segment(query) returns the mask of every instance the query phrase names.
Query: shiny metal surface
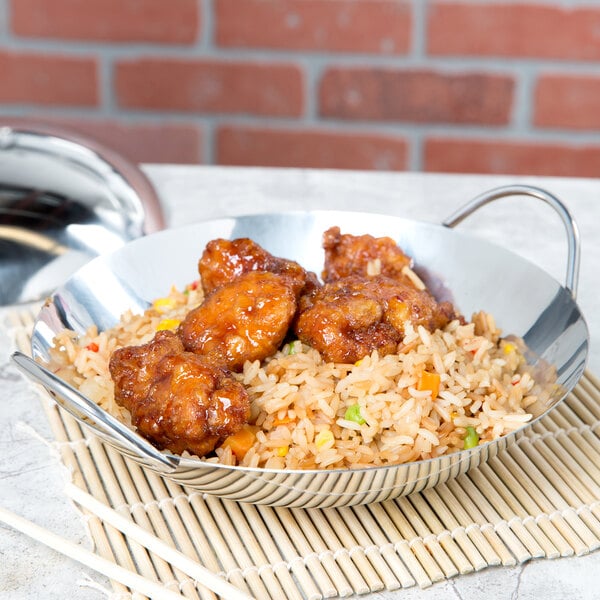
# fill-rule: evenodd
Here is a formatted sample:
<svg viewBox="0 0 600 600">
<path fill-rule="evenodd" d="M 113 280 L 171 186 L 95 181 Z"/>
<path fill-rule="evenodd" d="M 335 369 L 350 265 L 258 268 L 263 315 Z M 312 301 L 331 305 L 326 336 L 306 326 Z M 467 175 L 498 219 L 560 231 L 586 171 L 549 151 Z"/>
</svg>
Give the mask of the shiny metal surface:
<svg viewBox="0 0 600 600">
<path fill-rule="evenodd" d="M 41 298 L 53 290 L 81 266 L 97 255 L 114 250 L 128 241 L 162 228 L 164 224 L 158 199 L 150 183 L 139 169 L 120 156 L 93 141 L 56 128 L 0 120 L 0 305 L 16 304 Z"/>
<path fill-rule="evenodd" d="M 316 211 L 248 216 L 211 221 L 162 232 L 133 241 L 110 255 L 99 257 L 87 265 L 58 290 L 42 310 L 35 325 L 32 341 L 33 356 L 45 362 L 54 334 L 65 327 L 83 332 L 91 323 L 103 328 L 111 327 L 126 309 L 143 310 L 154 298 L 162 296 L 173 283 L 182 287 L 197 277 L 196 262 L 205 244 L 214 237 L 250 237 L 274 254 L 297 260 L 307 268 L 320 272 L 323 261 L 321 238 L 323 231 L 335 224 L 348 233 L 392 236 L 415 261 L 417 270 L 439 296 L 450 297 L 465 316 L 482 309 L 492 313 L 504 333 L 523 337 L 528 347 L 528 358 L 542 380 L 556 374 L 558 384 L 549 404 L 535 407 L 536 419 L 547 413 L 574 387 L 584 370 L 588 352 L 589 338 L 586 323 L 570 290 L 562 286 L 540 268 L 509 251 L 468 234 L 439 225 L 374 214 Z M 489 459 L 529 428 L 531 423 L 516 432 L 491 443 L 440 458 L 403 465 L 352 470 L 318 471 L 290 471 L 229 467 L 191 458 L 180 458 L 177 469 L 166 476 L 199 491 L 241 501 L 281 506 L 306 507 L 344 506 L 384 500 L 419 491 L 450 479 Z M 85 423 L 125 455 L 148 466 L 147 456 L 120 443 L 116 437 L 104 434 L 102 426 Z M 579 244 L 574 223 L 568 236 L 578 257 Z M 577 289 L 575 268 L 571 289 Z"/>
</svg>

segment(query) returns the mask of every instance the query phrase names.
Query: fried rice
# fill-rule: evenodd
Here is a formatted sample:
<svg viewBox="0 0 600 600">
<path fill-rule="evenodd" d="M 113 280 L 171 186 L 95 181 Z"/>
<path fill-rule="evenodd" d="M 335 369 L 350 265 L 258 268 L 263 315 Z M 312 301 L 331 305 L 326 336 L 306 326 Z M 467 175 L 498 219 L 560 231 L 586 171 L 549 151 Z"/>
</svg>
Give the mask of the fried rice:
<svg viewBox="0 0 600 600">
<path fill-rule="evenodd" d="M 520 343 L 503 339 L 491 315 L 480 312 L 467 325 L 454 320 L 443 329 L 432 333 L 420 326 L 415 329 L 408 321 L 398 353 L 380 357 L 376 351 L 354 364 L 325 363 L 318 352 L 297 340 L 290 340 L 275 355 L 262 362 L 246 362 L 242 372 L 234 376 L 246 386 L 251 400 L 251 416 L 247 428 L 252 436 L 253 444 L 240 457 L 226 443 L 204 460 L 226 464 L 279 469 L 312 469 L 357 468 L 405 463 L 440 456 L 465 448 L 465 438 L 475 435 L 475 445 L 496 439 L 520 427 L 533 417 L 528 410 L 537 400 L 535 380 L 531 377 Z M 126 423 L 131 424 L 129 413 L 116 403 L 108 365 L 111 354 L 118 347 L 147 343 L 159 329 L 175 329 L 187 312 L 202 301 L 201 287 L 195 282 L 182 290 L 173 288 L 167 296 L 157 300 L 142 314 L 125 313 L 116 327 L 100 332 L 93 326 L 83 335 L 66 330 L 59 334 L 51 351 L 51 369 L 109 412 Z"/>
</svg>

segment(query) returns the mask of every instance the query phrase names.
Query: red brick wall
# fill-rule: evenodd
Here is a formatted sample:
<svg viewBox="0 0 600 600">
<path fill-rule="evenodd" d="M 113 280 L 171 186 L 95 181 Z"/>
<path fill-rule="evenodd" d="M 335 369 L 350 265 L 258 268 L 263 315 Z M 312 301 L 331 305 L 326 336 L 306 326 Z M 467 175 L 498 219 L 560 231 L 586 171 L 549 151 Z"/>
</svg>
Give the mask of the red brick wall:
<svg viewBox="0 0 600 600">
<path fill-rule="evenodd" d="M 136 162 L 167 162 L 586 176 L 600 175 L 600 6 L 591 2 L 479 0 L 0 0 L 0 116 L 32 117 L 74 127 L 119 150 Z"/>
</svg>

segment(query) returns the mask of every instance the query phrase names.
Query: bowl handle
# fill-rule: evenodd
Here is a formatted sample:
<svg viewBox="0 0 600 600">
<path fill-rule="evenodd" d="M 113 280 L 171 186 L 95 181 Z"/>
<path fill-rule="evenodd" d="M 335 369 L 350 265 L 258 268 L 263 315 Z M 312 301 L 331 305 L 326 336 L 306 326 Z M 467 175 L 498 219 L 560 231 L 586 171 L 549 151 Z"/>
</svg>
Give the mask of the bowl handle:
<svg viewBox="0 0 600 600">
<path fill-rule="evenodd" d="M 137 456 L 150 462 L 154 468 L 164 473 L 174 472 L 177 468 L 179 461 L 174 457 L 163 454 L 138 434 L 130 429 L 76 389 L 65 382 L 51 371 L 23 353 L 17 351 L 12 354 L 12 359 L 22 372 L 31 379 L 43 385 L 57 403 L 80 421 L 87 422 L 91 421 L 106 434 L 116 439 Z"/>
<path fill-rule="evenodd" d="M 547 203 L 556 211 L 562 220 L 566 231 L 568 247 L 567 265 L 565 281 L 565 287 L 571 294 L 574 299 L 576 298 L 580 263 L 580 241 L 578 228 L 571 214 L 564 204 L 555 196 L 543 189 L 534 186 L 522 185 L 509 185 L 492 189 L 477 196 L 443 221 L 442 225 L 452 228 L 485 204 L 501 198 L 520 195 L 534 197 Z"/>
</svg>

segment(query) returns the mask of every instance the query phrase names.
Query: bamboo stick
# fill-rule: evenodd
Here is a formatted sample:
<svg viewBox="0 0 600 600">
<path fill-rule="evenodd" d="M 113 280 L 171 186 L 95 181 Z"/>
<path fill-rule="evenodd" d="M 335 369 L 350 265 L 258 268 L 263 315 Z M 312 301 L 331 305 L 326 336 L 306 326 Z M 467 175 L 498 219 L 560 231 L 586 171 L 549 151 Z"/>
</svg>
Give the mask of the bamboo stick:
<svg viewBox="0 0 600 600">
<path fill-rule="evenodd" d="M 269 518 L 269 530 L 261 526 L 262 520 L 251 507 L 246 511 L 242 511 L 240 504 L 233 502 L 222 502 L 223 506 L 238 535 L 239 540 L 243 540 L 253 564 L 260 565 L 258 573 L 272 598 L 283 597 L 284 593 L 279 581 L 263 550 L 265 544 L 270 544 L 267 540 L 273 537 L 278 540 L 286 534 L 276 536 L 275 531 L 271 534 L 271 528 L 278 519 L 274 518 Z M 321 594 L 315 587 L 310 574 L 306 573 L 306 580 L 299 578 L 298 582 L 308 583 L 307 598 L 320 598 Z M 290 590 L 290 600 L 295 600 L 301 597 L 300 593 L 294 585 Z M 275 561 L 281 565 L 281 553 Z M 285 582 L 289 582 L 289 570 Z M 272 517 L 272 510 L 267 513 Z M 247 518 L 252 515 L 251 520 Z"/>
<path fill-rule="evenodd" d="M 496 566 L 501 564 L 501 559 L 482 532 L 480 527 L 483 523 L 480 513 L 474 514 L 468 514 L 462 502 L 459 502 L 448 486 L 444 484 L 435 489 L 431 489 L 431 494 L 440 497 L 440 503 L 442 504 L 444 513 L 448 513 L 457 524 L 455 527 L 461 528 L 466 536 L 470 539 L 481 557 L 481 562 L 476 555 L 471 559 L 477 570 L 483 568 L 488 565 Z"/>
<path fill-rule="evenodd" d="M 502 552 L 503 564 L 513 566 L 517 562 L 522 562 L 531 558 L 531 554 L 511 529 L 506 519 L 502 517 L 498 510 L 498 505 L 503 508 L 497 495 L 493 494 L 491 499 L 487 498 L 471 478 L 477 475 L 477 470 L 472 470 L 468 474 L 448 483 L 456 493 L 457 488 L 462 488 L 462 494 L 473 511 L 473 505 L 479 508 L 506 546 L 506 551 Z M 489 528 L 484 528 L 485 533 L 489 536 Z"/>
<path fill-rule="evenodd" d="M 390 538 L 382 528 L 381 524 L 376 520 L 366 506 L 359 505 L 352 509 L 353 514 L 357 517 L 362 526 L 361 535 L 366 535 L 369 540 L 377 546 L 382 556 L 390 566 L 390 568 L 402 587 L 409 587 L 415 584 L 415 580 L 398 555 Z"/>
<path fill-rule="evenodd" d="M 509 450 L 512 458 L 518 457 L 519 461 L 513 460 L 512 468 L 519 470 L 524 478 L 529 479 L 534 485 L 529 488 L 530 493 L 535 494 L 541 510 L 545 512 L 552 523 L 567 542 L 568 546 L 567 555 L 586 553 L 585 545 L 574 529 L 579 527 L 579 523 L 575 523 L 573 528 L 569 522 L 577 521 L 576 516 L 568 513 L 564 516 L 557 511 L 568 506 L 564 500 L 538 469 L 531 457 L 535 455 L 536 451 L 534 446 L 529 443 L 529 456 L 517 445 Z"/>
<path fill-rule="evenodd" d="M 432 488 L 423 492 L 423 495 L 443 525 L 450 533 L 465 554 L 471 565 L 474 570 L 481 570 L 487 563 L 478 549 L 473 543 L 467 534 L 464 527 L 460 525 L 454 514 L 450 511 L 446 503 L 442 498 L 438 490 Z"/>
<path fill-rule="evenodd" d="M 500 509 L 501 513 L 510 524 L 512 529 L 517 531 L 518 536 L 527 542 L 523 529 L 527 530 L 533 538 L 544 550 L 547 556 L 564 556 L 574 552 L 544 511 L 531 496 L 539 496 L 539 492 L 533 483 L 529 482 L 518 467 L 512 464 L 510 469 L 506 468 L 505 463 L 512 460 L 509 454 L 503 453 L 502 460 L 492 459 L 489 465 L 483 465 L 478 473 L 473 473 L 473 479 L 488 482 L 484 479 L 484 474 L 490 475 L 488 469 L 493 469 L 492 479 L 499 475 L 500 479 L 495 489 L 503 492 L 491 494 L 490 498 Z M 535 519 L 526 518 L 531 515 L 536 515 Z"/>
<path fill-rule="evenodd" d="M 435 535 L 444 549 L 458 569 L 459 573 L 464 574 L 472 572 L 474 568 L 452 535 L 450 529 L 444 526 L 440 519 L 438 514 L 434 512 L 425 499 L 424 494 L 412 495 L 409 499 L 419 514 L 430 531 Z"/>
<path fill-rule="evenodd" d="M 234 525 L 229 518 L 224 508 L 222 501 L 214 497 L 207 497 L 203 501 L 218 525 L 214 525 L 221 533 L 226 542 L 229 549 L 234 557 L 240 571 L 254 596 L 258 598 L 269 598 L 270 595 L 258 573 L 258 570 L 252 561 L 246 548 L 245 543 L 240 543 L 240 539 Z"/>
<path fill-rule="evenodd" d="M 355 593 L 360 594 L 365 594 L 369 592 L 369 587 L 362 574 L 352 559 L 348 550 L 337 535 L 337 531 L 333 528 L 325 517 L 325 511 L 317 510 L 311 510 L 306 512 L 313 522 L 315 527 L 327 542 L 332 553 L 334 559 L 340 567 L 350 582 Z"/>
<path fill-rule="evenodd" d="M 371 521 L 371 527 L 367 532 L 361 518 L 362 513 L 354 507 L 350 508 L 343 508 L 337 509 L 340 516 L 347 524 L 352 523 L 352 533 L 354 538 L 359 546 L 364 549 L 365 555 L 377 573 L 383 583 L 385 589 L 390 590 L 395 590 L 400 588 L 401 584 L 385 560 L 381 548 L 375 541 L 373 535 L 377 529 L 377 524 Z"/>
<path fill-rule="evenodd" d="M 533 557 L 539 557 L 546 556 L 550 558 L 559 556 L 560 554 L 555 545 L 544 531 L 545 522 L 540 524 L 537 520 L 529 517 L 543 511 L 531 496 L 531 488 L 515 477 L 512 470 L 507 469 L 502 461 L 507 459 L 503 454 L 502 459 L 495 457 L 486 465 L 481 465 L 481 474 L 493 487 L 494 491 L 501 498 L 507 508 L 503 509 L 505 517 L 511 524 L 511 529 L 515 532 L 531 553 Z"/>
<path fill-rule="evenodd" d="M 445 574 L 426 546 L 423 539 L 416 531 L 409 520 L 400 507 L 401 499 L 391 502 L 387 502 L 382 505 L 390 519 L 403 537 L 407 542 L 411 550 L 425 571 L 429 579 L 432 583 L 444 580 Z"/>
<path fill-rule="evenodd" d="M 327 587 L 320 585 L 325 597 L 333 597 L 337 594 L 342 597 L 353 595 L 353 589 L 336 561 L 332 552 L 321 534 L 314 525 L 308 515 L 311 511 L 300 509 L 289 509 L 290 514 L 294 517 L 297 526 L 288 532 L 299 552 L 307 557 L 306 564 L 310 571 L 316 573 L 320 580 L 325 578 L 321 574 L 321 570 L 325 570 L 325 575 L 329 577 L 334 589 L 327 591 Z"/>
<path fill-rule="evenodd" d="M 395 551 L 407 567 L 411 575 L 415 578 L 417 585 L 422 588 L 432 585 L 432 581 L 423 567 L 416 557 L 409 544 L 397 527 L 381 504 L 374 504 L 364 508 L 370 513 L 392 543 Z"/>
<path fill-rule="evenodd" d="M 382 590 L 385 586 L 383 582 L 367 557 L 365 553 L 365 549 L 359 544 L 348 526 L 348 521 L 343 517 L 343 513 L 336 509 L 323 510 L 325 517 L 335 531 L 344 548 L 347 549 L 352 560 L 359 570 L 368 586 L 368 591 L 374 592 Z"/>
<path fill-rule="evenodd" d="M 302 595 L 293 582 L 292 574 L 298 567 L 293 563 L 302 562 L 304 566 L 301 570 L 304 578 L 304 572 L 315 580 L 323 597 L 327 598 L 337 596 L 338 590 L 321 563 L 319 557 L 309 543 L 307 530 L 299 531 L 299 527 L 292 511 L 288 509 L 280 509 L 288 518 L 284 521 L 279 518 L 277 509 L 268 507 L 260 507 L 248 504 L 241 504 L 239 508 L 257 536 L 283 586 L 294 598 L 296 594 Z"/>
<path fill-rule="evenodd" d="M 419 516 L 413 505 L 410 501 L 410 497 L 407 497 L 399 499 L 398 504 L 407 519 L 412 525 L 425 546 L 441 569 L 444 574 L 445 578 L 453 577 L 459 573 L 459 570 L 444 550 L 435 533 L 431 531 Z"/>
</svg>

